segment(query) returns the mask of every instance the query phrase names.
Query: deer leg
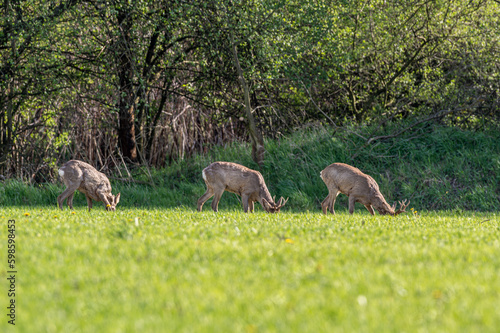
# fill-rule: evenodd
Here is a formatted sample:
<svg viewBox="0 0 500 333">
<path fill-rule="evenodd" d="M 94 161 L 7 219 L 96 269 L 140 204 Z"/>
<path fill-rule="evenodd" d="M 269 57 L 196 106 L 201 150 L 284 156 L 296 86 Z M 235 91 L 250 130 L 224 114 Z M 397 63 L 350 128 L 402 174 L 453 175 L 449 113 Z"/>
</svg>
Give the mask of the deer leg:
<svg viewBox="0 0 500 333">
<path fill-rule="evenodd" d="M 331 214 L 335 214 L 334 207 L 336 201 L 337 195 L 338 197 L 339 191 L 337 190 L 333 191 L 332 190 L 330 203 L 329 207 L 328 207 Z"/>
<path fill-rule="evenodd" d="M 208 187 L 205 193 L 198 199 L 197 205 L 197 209 L 200 213 L 202 210 L 203 204 L 210 198 L 214 195 L 214 193 L 212 189 Z"/>
<path fill-rule="evenodd" d="M 249 210 L 252 214 L 254 211 L 254 201 L 249 201 Z"/>
<path fill-rule="evenodd" d="M 327 214 L 327 210 L 329 210 L 331 214 L 335 214 L 334 207 L 335 202 L 339 192 L 337 189 L 331 189 L 333 190 L 329 190 L 329 194 L 328 195 L 322 203 L 322 209 L 324 214 Z"/>
<path fill-rule="evenodd" d="M 370 213 L 371 215 L 375 215 L 374 212 L 374 211 L 371 205 L 369 204 L 365 205 L 365 206 Z"/>
<path fill-rule="evenodd" d="M 86 196 L 87 202 L 89 210 L 90 213 L 92 206 L 92 200 L 87 194 Z"/>
<path fill-rule="evenodd" d="M 350 195 L 349 198 L 349 213 L 352 215 L 354 211 L 356 199 L 353 195 Z"/>
<path fill-rule="evenodd" d="M 249 209 L 249 195 L 246 194 L 242 194 L 241 199 L 242 197 L 242 201 L 244 212 L 247 213 Z"/>
<path fill-rule="evenodd" d="M 222 195 L 224 191 L 223 189 L 222 191 L 218 191 L 214 193 L 214 197 L 211 204 L 212 208 L 215 212 L 218 212 L 218 204 Z"/>
<path fill-rule="evenodd" d="M 74 191 L 67 199 L 67 203 L 71 210 L 72 208 L 73 210 L 73 203 Z"/>
<path fill-rule="evenodd" d="M 321 204 L 323 213 L 324 213 L 326 216 L 327 212 L 330 202 L 331 195 L 329 193 L 326 198 L 325 198 Z"/>
<path fill-rule="evenodd" d="M 63 204 L 64 200 L 72 195 L 78 189 L 79 185 L 75 184 L 76 185 L 72 185 L 70 184 L 63 192 L 61 195 L 59 195 L 57 199 L 58 203 L 60 209 L 63 210 Z"/>
</svg>

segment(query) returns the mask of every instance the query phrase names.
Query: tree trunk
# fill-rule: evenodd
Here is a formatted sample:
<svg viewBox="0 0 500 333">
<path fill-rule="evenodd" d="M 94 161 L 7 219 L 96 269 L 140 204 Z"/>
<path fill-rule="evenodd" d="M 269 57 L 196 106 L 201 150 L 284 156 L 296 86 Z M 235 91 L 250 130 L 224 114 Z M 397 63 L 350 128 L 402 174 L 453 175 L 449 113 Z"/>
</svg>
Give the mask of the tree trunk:
<svg viewBox="0 0 500 333">
<path fill-rule="evenodd" d="M 248 127 L 250 136 L 252 143 L 252 159 L 261 166 L 263 164 L 265 151 L 262 134 L 260 132 L 257 128 L 252 112 L 250 98 L 250 94 L 248 86 L 243 74 L 243 72 L 239 61 L 237 48 L 236 44 L 234 40 L 234 35 L 232 30 L 230 34 L 231 41 L 231 45 L 234 59 L 234 63 L 238 74 L 238 79 L 243 90 L 244 96 L 245 111 L 248 122 Z"/>
<path fill-rule="evenodd" d="M 12 101 L 14 94 L 13 95 L 14 83 L 14 72 L 10 62 L 6 62 L 3 68 L 4 72 L 1 78 L 7 81 L 5 94 L 4 98 L 6 99 L 6 120 L 5 122 L 2 115 L 1 123 L 2 122 L 0 137 L 0 165 L 7 161 L 10 151 L 12 143 L 13 121 L 12 123 L 14 106 Z M 11 41 L 10 46 L 10 56 L 13 64 L 15 57 L 16 39 L 14 35 L 11 23 L 7 20 L 6 28 L 7 40 L 10 38 Z M 12 15 L 11 10 L 10 0 L 5 0 L 5 11 L 8 15 L 6 16 Z"/>
<path fill-rule="evenodd" d="M 120 32 L 120 39 L 117 44 L 117 48 L 116 53 L 117 57 L 119 84 L 119 100 L 118 104 L 119 116 L 119 129 L 118 131 L 120 146 L 123 156 L 131 162 L 137 162 L 137 149 L 135 133 L 135 97 L 133 84 L 134 68 L 129 50 L 131 40 L 130 35 L 130 31 L 132 27 L 132 23 L 130 18 L 126 12 L 119 12 L 117 16 L 119 26 L 121 27 Z"/>
</svg>

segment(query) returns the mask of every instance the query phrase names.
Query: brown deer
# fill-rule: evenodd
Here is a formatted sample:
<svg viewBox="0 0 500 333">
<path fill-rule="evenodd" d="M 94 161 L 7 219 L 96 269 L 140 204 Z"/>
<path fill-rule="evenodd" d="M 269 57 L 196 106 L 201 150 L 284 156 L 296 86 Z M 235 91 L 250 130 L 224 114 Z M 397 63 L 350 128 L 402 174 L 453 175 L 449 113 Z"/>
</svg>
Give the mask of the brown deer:
<svg viewBox="0 0 500 333">
<path fill-rule="evenodd" d="M 333 163 L 320 172 L 320 176 L 328 188 L 329 194 L 322 203 L 323 214 L 327 214 L 328 209 L 330 213 L 335 214 L 334 207 L 337 195 L 340 193 L 347 195 L 349 198 L 349 213 L 353 215 L 355 202 L 362 203 L 373 216 L 374 214 L 374 208 L 382 215 L 388 214 L 395 216 L 405 211 L 410 202 L 406 205 L 406 200 L 400 202 L 400 208 L 396 211 L 396 203 L 392 206 L 389 205 L 380 191 L 377 182 L 370 176 L 365 174 L 355 167 L 342 163 Z"/>
<path fill-rule="evenodd" d="M 75 160 L 70 160 L 63 165 L 59 170 L 59 175 L 67 188 L 63 192 L 57 199 L 59 207 L 62 211 L 64 201 L 67 197 L 67 204 L 73 210 L 73 206 L 72 202 L 75 191 L 78 190 L 86 196 L 89 212 L 92 207 L 92 200 L 103 202 L 107 210 L 114 211 L 120 199 L 120 193 L 115 196 L 112 195 L 110 182 L 104 174 L 98 171 L 91 165 L 81 161 Z"/>
<path fill-rule="evenodd" d="M 206 191 L 199 199 L 197 203 L 197 210 L 201 211 L 204 203 L 211 197 L 214 196 L 211 206 L 214 211 L 218 212 L 218 203 L 224 191 L 228 191 L 241 196 L 244 212 L 254 212 L 254 202 L 258 201 L 266 212 L 273 213 L 279 212 L 288 200 L 280 199 L 277 204 L 271 196 L 260 172 L 256 171 L 235 163 L 225 162 L 214 162 L 207 167 L 202 171 L 202 175 L 207 187 Z"/>
</svg>

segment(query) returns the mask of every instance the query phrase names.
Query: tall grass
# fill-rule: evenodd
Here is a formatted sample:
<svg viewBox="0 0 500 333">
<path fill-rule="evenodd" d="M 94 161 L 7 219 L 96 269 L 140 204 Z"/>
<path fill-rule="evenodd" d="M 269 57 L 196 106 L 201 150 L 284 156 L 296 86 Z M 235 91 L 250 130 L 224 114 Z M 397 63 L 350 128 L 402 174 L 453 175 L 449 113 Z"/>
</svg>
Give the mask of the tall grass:
<svg viewBox="0 0 500 333">
<path fill-rule="evenodd" d="M 353 165 L 370 175 L 379 183 L 381 191 L 389 202 L 410 198 L 413 207 L 419 210 L 466 210 L 489 211 L 496 210 L 500 201 L 500 132 L 472 132 L 446 127 L 435 126 L 427 129 L 421 136 L 381 140 L 367 146 L 361 136 L 348 132 L 338 132 L 322 127 L 303 129 L 290 136 L 277 140 L 267 140 L 266 145 L 267 154 L 264 164 L 261 168 L 251 160 L 249 145 L 240 143 L 213 148 L 206 154 L 179 161 L 162 170 L 150 170 L 154 186 L 113 182 L 114 192 L 122 192 L 121 206 L 134 207 L 173 207 L 182 206 L 194 208 L 197 200 L 204 192 L 205 186 L 201 177 L 201 170 L 211 162 L 220 160 L 239 163 L 262 172 L 271 194 L 291 198 L 285 208 L 302 211 L 318 210 L 321 202 L 327 194 L 327 189 L 319 177 L 320 171 L 331 163 L 342 162 Z M 15 180 L 11 180 L 0 184 L 0 205 L 55 205 L 57 196 L 63 189 L 62 184 L 45 184 L 34 187 Z M 220 204 L 221 209 L 233 208 L 241 204 L 235 194 L 225 193 Z M 337 201 L 336 210 L 347 209 L 347 198 L 341 194 Z M 368 136 L 376 129 L 368 127 L 358 130 L 360 135 Z M 150 182 L 151 178 L 136 170 L 136 179 Z M 75 195 L 75 205 L 85 205 L 84 195 Z M 356 209 L 364 209 L 360 204 Z"/>
</svg>

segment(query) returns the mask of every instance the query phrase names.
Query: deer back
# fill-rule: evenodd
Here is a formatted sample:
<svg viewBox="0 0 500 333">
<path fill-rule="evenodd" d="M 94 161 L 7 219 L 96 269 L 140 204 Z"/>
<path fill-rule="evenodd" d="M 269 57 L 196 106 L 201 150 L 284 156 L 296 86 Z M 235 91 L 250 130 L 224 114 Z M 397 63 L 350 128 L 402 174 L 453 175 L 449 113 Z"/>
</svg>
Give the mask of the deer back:
<svg viewBox="0 0 500 333">
<path fill-rule="evenodd" d="M 220 188 L 240 195 L 244 193 L 250 194 L 253 193 L 266 195 L 266 191 L 270 198 L 270 196 L 262 176 L 259 172 L 238 164 L 227 162 L 214 162 L 203 170 L 203 177 L 209 185 L 215 188 Z"/>
<path fill-rule="evenodd" d="M 379 191 L 379 187 L 375 180 L 370 176 L 365 174 L 355 167 L 342 163 L 333 163 L 321 172 L 321 177 L 328 187 L 332 186 L 337 188 L 342 193 L 348 195 L 352 193 L 365 193 L 363 194 L 371 193 L 375 194 Z"/>
</svg>

